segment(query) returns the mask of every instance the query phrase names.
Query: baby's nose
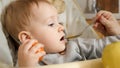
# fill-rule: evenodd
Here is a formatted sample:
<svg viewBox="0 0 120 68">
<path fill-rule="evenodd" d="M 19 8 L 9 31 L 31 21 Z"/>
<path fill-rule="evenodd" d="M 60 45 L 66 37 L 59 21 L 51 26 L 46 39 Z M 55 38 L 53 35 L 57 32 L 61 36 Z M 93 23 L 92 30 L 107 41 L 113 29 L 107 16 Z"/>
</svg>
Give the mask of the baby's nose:
<svg viewBox="0 0 120 68">
<path fill-rule="evenodd" d="M 64 26 L 61 24 L 59 24 L 58 32 L 63 31 L 64 31 Z"/>
</svg>

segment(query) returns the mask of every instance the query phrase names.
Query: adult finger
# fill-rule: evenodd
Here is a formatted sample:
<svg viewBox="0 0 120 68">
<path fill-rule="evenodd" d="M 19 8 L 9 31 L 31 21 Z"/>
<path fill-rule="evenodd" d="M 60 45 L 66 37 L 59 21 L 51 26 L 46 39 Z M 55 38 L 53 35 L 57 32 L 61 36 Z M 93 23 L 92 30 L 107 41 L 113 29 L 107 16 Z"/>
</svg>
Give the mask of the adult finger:
<svg viewBox="0 0 120 68">
<path fill-rule="evenodd" d="M 110 25 L 108 25 L 109 23 L 109 22 L 105 17 L 101 16 L 100 23 L 104 25 L 105 27 Z"/>
<path fill-rule="evenodd" d="M 29 50 L 36 41 L 37 43 L 37 40 L 33 39 L 32 39 L 28 41 L 27 44 L 26 43 L 23 47 L 23 50 L 26 52 L 30 51 Z"/>
<path fill-rule="evenodd" d="M 34 44 L 30 49 L 29 52 L 34 54 L 35 53 L 41 51 L 42 48 L 43 50 L 44 46 L 45 45 L 38 43 Z"/>
<path fill-rule="evenodd" d="M 39 61 L 41 61 L 43 58 L 44 55 L 45 57 L 46 53 L 45 51 L 40 51 L 42 52 L 39 52 L 35 55 L 37 56 Z"/>
</svg>

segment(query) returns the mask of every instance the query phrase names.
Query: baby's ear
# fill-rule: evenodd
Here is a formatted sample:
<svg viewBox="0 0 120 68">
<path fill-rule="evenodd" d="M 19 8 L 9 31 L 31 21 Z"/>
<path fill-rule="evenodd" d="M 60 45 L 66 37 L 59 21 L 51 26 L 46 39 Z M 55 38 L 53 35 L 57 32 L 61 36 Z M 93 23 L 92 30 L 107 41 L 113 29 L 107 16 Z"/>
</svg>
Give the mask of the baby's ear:
<svg viewBox="0 0 120 68">
<path fill-rule="evenodd" d="M 21 43 L 22 43 L 26 40 L 33 38 L 32 37 L 30 33 L 30 32 L 25 31 L 21 31 L 18 35 L 18 37 Z"/>
</svg>

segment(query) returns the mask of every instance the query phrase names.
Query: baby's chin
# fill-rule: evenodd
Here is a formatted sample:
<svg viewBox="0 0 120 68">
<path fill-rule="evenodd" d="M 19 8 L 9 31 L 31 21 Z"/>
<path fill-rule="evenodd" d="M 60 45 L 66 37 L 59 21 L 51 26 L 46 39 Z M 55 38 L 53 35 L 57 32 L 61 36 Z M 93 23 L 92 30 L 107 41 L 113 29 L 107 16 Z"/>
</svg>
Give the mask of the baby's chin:
<svg viewBox="0 0 120 68">
<path fill-rule="evenodd" d="M 52 54 L 59 53 L 60 54 L 66 51 L 66 46 L 62 45 L 64 46 L 62 46 L 59 48 L 50 49 L 46 49 L 46 53 L 48 54 Z"/>
<path fill-rule="evenodd" d="M 61 54 L 66 51 L 65 47 L 64 49 L 52 51 L 50 52 L 49 50 L 48 52 L 46 51 L 47 54 L 53 54 L 57 53 Z"/>
<path fill-rule="evenodd" d="M 59 54 L 64 55 L 66 51 L 66 48 L 65 48 L 59 52 Z"/>
</svg>

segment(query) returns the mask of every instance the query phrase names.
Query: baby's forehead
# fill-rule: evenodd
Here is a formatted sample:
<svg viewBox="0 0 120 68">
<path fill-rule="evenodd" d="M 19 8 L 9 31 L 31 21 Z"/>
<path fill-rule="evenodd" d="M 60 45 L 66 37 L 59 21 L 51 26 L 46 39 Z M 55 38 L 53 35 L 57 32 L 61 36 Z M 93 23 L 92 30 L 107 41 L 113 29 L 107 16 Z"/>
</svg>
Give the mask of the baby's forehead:
<svg viewBox="0 0 120 68">
<path fill-rule="evenodd" d="M 52 16 L 57 16 L 58 15 L 57 12 L 56 8 L 52 5 L 48 3 L 42 2 L 41 2 L 37 4 L 33 4 L 31 7 L 31 11 L 32 15 L 31 13 L 33 19 L 34 18 L 36 20 L 40 19 L 44 19 L 48 18 Z"/>
<path fill-rule="evenodd" d="M 57 10 L 54 6 L 53 4 L 45 2 L 38 2 L 40 3 L 35 4 L 37 3 L 31 5 L 31 11 L 35 13 L 38 11 L 42 11 L 49 10 L 46 12 L 51 13 L 48 11 L 57 11 Z"/>
<path fill-rule="evenodd" d="M 49 3 L 45 2 L 39 2 L 37 3 L 31 4 L 31 7 L 30 8 L 33 13 L 36 13 L 38 11 L 44 11 L 44 8 L 48 8 L 55 7 Z"/>
<path fill-rule="evenodd" d="M 35 3 L 31 4 L 31 8 L 34 10 L 35 9 L 42 8 L 40 9 L 44 8 L 42 7 L 53 6 L 51 3 L 47 2 L 37 2 L 39 3 Z"/>
<path fill-rule="evenodd" d="M 31 4 L 30 9 L 31 14 L 35 16 L 35 14 L 36 16 L 38 12 L 41 13 L 39 12 L 44 10 L 44 7 L 47 7 L 45 6 L 50 4 L 43 2 L 37 2 L 39 3 L 35 3 Z"/>
</svg>

